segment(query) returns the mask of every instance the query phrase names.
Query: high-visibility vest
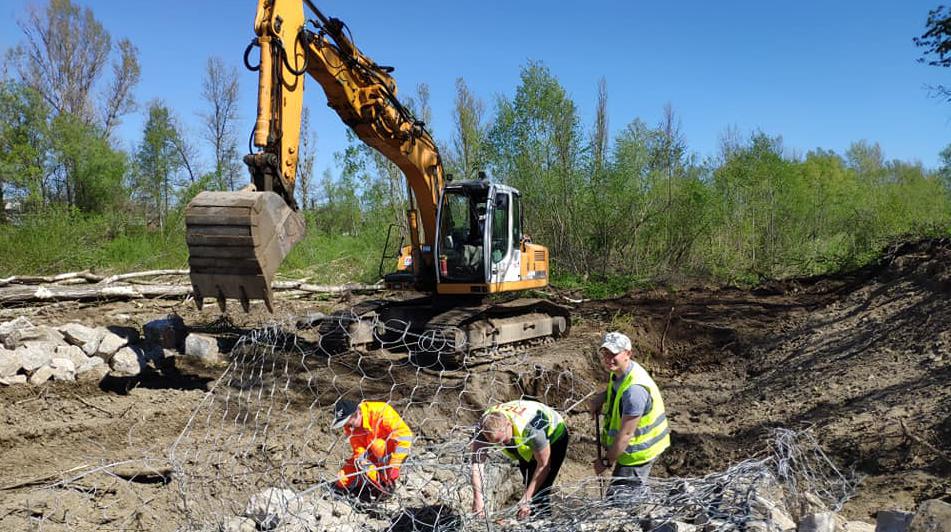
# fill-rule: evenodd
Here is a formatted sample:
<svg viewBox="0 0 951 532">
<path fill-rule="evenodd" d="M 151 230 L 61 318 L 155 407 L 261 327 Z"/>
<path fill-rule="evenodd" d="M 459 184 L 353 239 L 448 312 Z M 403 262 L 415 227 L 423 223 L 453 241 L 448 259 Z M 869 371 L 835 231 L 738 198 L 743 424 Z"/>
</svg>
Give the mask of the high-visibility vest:
<svg viewBox="0 0 951 532">
<path fill-rule="evenodd" d="M 660 455 L 670 444 L 669 428 L 664 405 L 659 389 L 645 369 L 636 362 L 631 360 L 633 366 L 616 390 L 613 389 L 615 375 L 612 371 L 608 385 L 603 410 L 605 421 L 601 436 L 601 441 L 605 448 L 611 448 L 621 428 L 620 398 L 627 389 L 636 384 L 648 389 L 652 402 L 650 411 L 640 417 L 637 427 L 627 446 L 617 460 L 620 465 L 629 466 L 644 464 Z"/>
<path fill-rule="evenodd" d="M 526 400 L 516 400 L 494 406 L 486 410 L 485 414 L 497 412 L 503 414 L 511 423 L 513 430 L 513 444 L 502 448 L 502 453 L 511 459 L 516 461 L 523 460 L 527 462 L 531 461 L 534 456 L 533 451 L 524 438 L 524 432 L 533 419 L 539 415 L 545 416 L 548 422 L 546 432 L 549 442 L 557 441 L 565 432 L 566 426 L 562 417 L 559 413 L 550 407 L 539 402 Z"/>
<path fill-rule="evenodd" d="M 361 429 L 353 433 L 349 427 L 345 427 L 345 433 L 349 438 L 351 446 L 354 451 L 352 460 L 358 458 L 368 450 L 372 451 L 371 457 L 379 461 L 381 465 L 387 465 L 398 468 L 406 459 L 412 446 L 413 434 L 408 426 L 395 410 L 388 404 L 384 402 L 362 401 L 359 406 L 363 421 Z"/>
</svg>

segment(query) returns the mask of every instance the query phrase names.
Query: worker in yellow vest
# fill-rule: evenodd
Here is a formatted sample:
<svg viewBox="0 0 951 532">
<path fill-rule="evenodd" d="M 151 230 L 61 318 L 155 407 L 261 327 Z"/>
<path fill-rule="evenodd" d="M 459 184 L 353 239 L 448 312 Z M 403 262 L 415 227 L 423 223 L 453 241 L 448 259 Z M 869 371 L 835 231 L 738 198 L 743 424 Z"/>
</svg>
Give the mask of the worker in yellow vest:
<svg viewBox="0 0 951 532">
<path fill-rule="evenodd" d="M 629 337 L 619 332 L 611 332 L 605 335 L 599 350 L 600 363 L 610 374 L 606 392 L 593 396 L 589 404 L 592 417 L 603 415 L 603 420 L 600 441 L 605 451 L 603 459 L 594 461 L 594 473 L 599 476 L 613 466 L 613 479 L 608 491 L 609 496 L 614 496 L 622 489 L 637 489 L 643 487 L 656 458 L 670 445 L 669 429 L 662 397 L 658 387 L 644 368 L 632 359 L 632 345 Z"/>
<path fill-rule="evenodd" d="M 535 401 L 517 400 L 496 405 L 486 410 L 480 421 L 471 449 L 472 457 L 473 512 L 478 516 L 484 516 L 483 484 L 484 480 L 484 466 L 489 448 L 498 447 L 505 456 L 518 463 L 526 489 L 518 503 L 518 519 L 524 519 L 531 515 L 547 516 L 551 513 L 550 490 L 567 453 L 569 434 L 563 417 L 551 407 Z"/>
</svg>

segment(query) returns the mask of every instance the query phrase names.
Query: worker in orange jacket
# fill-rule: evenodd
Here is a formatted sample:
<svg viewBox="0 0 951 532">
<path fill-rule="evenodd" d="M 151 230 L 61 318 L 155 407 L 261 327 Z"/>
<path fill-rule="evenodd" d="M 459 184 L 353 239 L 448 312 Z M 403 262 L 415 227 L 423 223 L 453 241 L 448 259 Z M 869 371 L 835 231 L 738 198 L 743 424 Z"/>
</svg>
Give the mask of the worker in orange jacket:
<svg viewBox="0 0 951 532">
<path fill-rule="evenodd" d="M 391 493 L 399 478 L 402 465 L 408 456 L 412 445 L 413 433 L 396 411 L 385 402 L 363 401 L 359 403 L 341 399 L 334 406 L 334 429 L 343 428 L 352 449 L 352 455 L 338 472 L 337 487 L 362 497 L 376 498 Z"/>
</svg>

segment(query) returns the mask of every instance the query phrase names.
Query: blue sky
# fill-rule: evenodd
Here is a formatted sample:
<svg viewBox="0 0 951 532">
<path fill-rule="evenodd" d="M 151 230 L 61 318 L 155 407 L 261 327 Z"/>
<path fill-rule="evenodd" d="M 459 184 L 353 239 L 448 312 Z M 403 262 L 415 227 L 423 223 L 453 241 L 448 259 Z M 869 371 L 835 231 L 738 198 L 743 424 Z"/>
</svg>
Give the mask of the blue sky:
<svg viewBox="0 0 951 532">
<path fill-rule="evenodd" d="M 939 151 L 951 142 L 951 103 L 928 97 L 927 85 L 951 84 L 951 71 L 919 64 L 912 38 L 922 32 L 927 13 L 938 1 L 660 2 L 629 1 L 572 3 L 479 1 L 347 2 L 314 1 L 323 12 L 347 22 L 359 47 L 379 64 L 392 65 L 402 94 L 412 95 L 418 83 L 429 84 L 435 136 L 445 143 L 450 139 L 455 79 L 462 76 L 491 112 L 496 94 L 513 95 L 521 69 L 530 59 L 545 62 L 578 105 L 585 130 L 591 130 L 599 78 L 607 80 L 610 128 L 614 134 L 638 116 L 651 125 L 660 121 L 664 104 L 670 102 L 679 118 L 690 149 L 702 157 L 715 154 L 724 129 L 735 126 L 745 133 L 758 129 L 782 137 L 789 153 L 804 153 L 817 147 L 843 152 L 854 140 L 879 141 L 887 158 L 922 162 L 927 168 L 937 167 Z M 251 38 L 256 1 L 182 1 L 78 0 L 93 11 L 115 38 L 128 36 L 139 47 L 143 78 L 135 96 L 142 103 L 158 97 L 174 109 L 197 139 L 204 64 L 212 54 L 239 68 L 241 91 L 239 143 L 243 147 L 254 121 L 256 76 L 241 66 L 241 54 Z M 315 82 L 306 98 L 318 139 L 318 174 L 328 167 L 336 175 L 331 155 L 345 146 L 345 127 L 328 109 Z M 0 47 L 7 48 L 22 39 L 16 21 L 24 19 L 26 1 L 0 0 Z M 127 116 L 118 134 L 128 148 L 141 139 L 143 111 Z M 207 168 L 210 151 L 202 146 Z"/>
</svg>

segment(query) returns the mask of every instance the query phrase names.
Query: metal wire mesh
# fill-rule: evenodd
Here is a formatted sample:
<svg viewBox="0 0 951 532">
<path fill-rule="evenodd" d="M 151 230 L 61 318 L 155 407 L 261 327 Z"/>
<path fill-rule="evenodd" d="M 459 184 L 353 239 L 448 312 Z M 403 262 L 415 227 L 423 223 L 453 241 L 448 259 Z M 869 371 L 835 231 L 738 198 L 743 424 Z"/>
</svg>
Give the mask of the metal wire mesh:
<svg viewBox="0 0 951 532">
<path fill-rule="evenodd" d="M 122 461 L 104 461 L 68 473 L 32 492 L 37 501 L 63 509 L 62 519 L 51 523 L 46 512 L 36 528 L 86 529 L 90 523 L 70 518 L 69 505 L 94 505 L 101 516 L 94 528 L 126 529 L 332 531 L 365 530 L 653 530 L 673 522 L 702 524 L 705 530 L 784 530 L 783 516 L 797 516 L 806 502 L 835 510 L 855 491 L 856 478 L 836 468 L 811 434 L 779 430 L 774 433 L 768 457 L 743 461 L 723 471 L 698 478 L 651 478 L 643 488 L 604 498 L 600 484 L 608 480 L 589 477 L 588 458 L 569 448 L 569 460 L 581 461 L 586 474 L 563 472 L 554 488 L 552 516 L 527 522 L 515 520 L 516 503 L 523 489 L 517 470 L 497 454 L 490 457 L 484 490 L 489 510 L 484 518 L 472 516 L 468 450 L 476 422 L 487 405 L 525 397 L 544 402 L 563 412 L 574 410 L 603 385 L 585 379 L 571 367 L 548 367 L 539 363 L 551 345 L 548 341 L 497 350 L 459 351 L 452 331 L 415 336 L 404 323 L 370 324 L 380 347 L 369 352 L 344 348 L 347 338 L 339 336 L 357 316 L 334 316 L 336 334 L 320 334 L 291 320 L 249 332 L 239 337 L 220 376 L 191 413 L 178 437 L 168 449 L 144 448 L 143 457 L 128 457 L 157 472 L 159 488 L 146 492 L 115 471 Z M 330 487 L 340 465 L 351 453 L 342 431 L 331 429 L 331 406 L 340 398 L 389 402 L 414 431 L 414 444 L 397 489 L 386 500 L 366 502 L 340 496 Z M 108 504 L 128 504 L 118 520 Z"/>
</svg>

